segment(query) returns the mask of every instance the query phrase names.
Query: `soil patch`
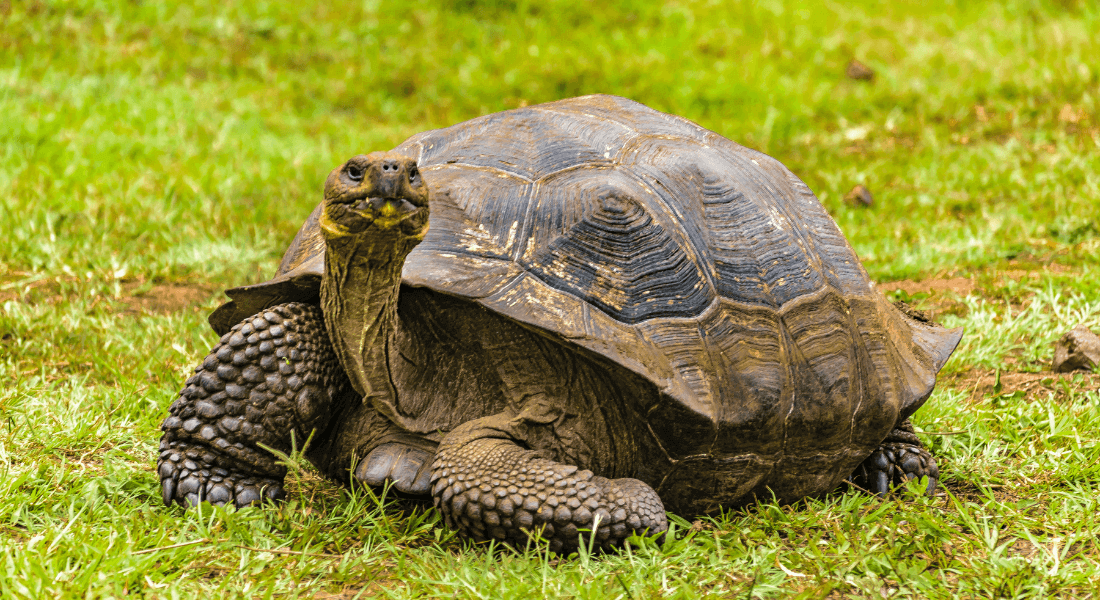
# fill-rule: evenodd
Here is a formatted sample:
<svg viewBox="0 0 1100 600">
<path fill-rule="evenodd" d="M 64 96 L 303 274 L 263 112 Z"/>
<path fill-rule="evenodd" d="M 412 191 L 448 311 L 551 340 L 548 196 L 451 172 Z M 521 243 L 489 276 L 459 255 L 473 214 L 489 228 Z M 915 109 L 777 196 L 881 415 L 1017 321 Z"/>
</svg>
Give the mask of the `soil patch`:
<svg viewBox="0 0 1100 600">
<path fill-rule="evenodd" d="M 193 307 L 197 309 L 202 307 L 212 294 L 212 288 L 203 285 L 191 284 L 161 284 L 137 293 L 146 283 L 139 281 L 132 281 L 121 284 L 122 296 L 118 298 L 128 312 L 141 312 L 161 314 L 167 314 Z M 62 284 L 76 280 L 44 277 L 36 280 L 17 279 L 13 278 L 7 281 L 0 279 L 0 303 L 11 300 L 37 304 L 42 303 L 53 304 L 64 300 L 67 295 L 73 292 L 62 292 Z M 103 300 L 108 300 L 109 296 L 98 295 L 94 298 L 93 307 Z M 25 277 L 31 274 L 19 273 Z"/>
<path fill-rule="evenodd" d="M 145 292 L 135 296 L 127 295 L 119 299 L 129 311 L 162 314 L 168 314 L 190 308 L 199 308 L 210 297 L 211 291 L 204 286 L 180 284 L 167 284 L 155 286 Z M 137 288 L 140 284 L 128 284 L 129 291 Z"/>
<path fill-rule="evenodd" d="M 0 304 L 9 300 L 55 303 L 60 297 L 60 284 L 57 279 L 44 277 L 34 280 L 31 273 L 15 273 L 11 279 L 0 280 Z"/>
<path fill-rule="evenodd" d="M 1023 392 L 1025 398 L 1036 394 L 1054 392 L 1056 399 L 1065 396 L 1067 386 L 1078 391 L 1100 391 L 1100 374 L 1081 372 L 1070 373 L 1001 371 L 999 375 L 1000 390 L 998 390 L 998 374 L 996 370 L 982 369 L 969 369 L 971 370 L 951 374 L 942 378 L 942 384 L 957 389 L 969 391 L 970 401 L 975 403 L 983 401 L 991 396 Z M 1079 381 L 1073 382 L 1076 377 Z"/>
<path fill-rule="evenodd" d="M 918 281 L 904 280 L 876 283 L 876 289 L 890 297 L 893 292 L 901 292 L 914 307 L 928 312 L 934 321 L 946 313 L 966 318 L 969 309 L 963 298 L 976 294 L 986 297 L 996 297 L 1009 304 L 1014 313 L 1027 309 L 1034 292 L 1026 289 L 1010 295 L 988 293 L 1002 288 L 1008 280 L 1019 282 L 1038 279 L 1044 274 L 1069 272 L 1072 268 L 1059 264 L 1049 264 L 1033 269 L 1014 269 L 982 271 L 969 276 L 931 278 Z M 1033 263 L 1008 263 L 1013 266 Z"/>
<path fill-rule="evenodd" d="M 1010 486 L 1007 487 L 1003 484 L 983 484 L 984 491 L 972 482 L 964 480 L 952 480 L 940 483 L 943 487 L 958 499 L 966 501 L 981 502 L 991 493 L 997 501 L 1008 504 L 1020 501 L 1022 497 L 1016 493 L 1016 489 Z M 942 468 L 947 461 L 941 457 L 936 458 Z M 943 493 L 938 489 L 935 495 L 939 496 Z"/>
<path fill-rule="evenodd" d="M 876 284 L 877 288 L 885 293 L 900 290 L 911 296 L 920 293 L 935 293 L 952 292 L 962 296 L 968 295 L 975 290 L 975 283 L 971 278 L 961 277 L 943 279 L 928 279 L 920 281 L 905 280 Z"/>
<path fill-rule="evenodd" d="M 921 293 L 930 294 L 941 294 L 945 292 L 952 292 L 961 296 L 969 295 L 977 289 L 976 277 L 932 278 L 916 281 L 907 279 L 898 281 L 876 283 L 876 288 L 885 293 L 900 290 L 910 295 Z M 1010 269 L 1001 271 L 997 270 L 985 272 L 986 276 L 1000 277 L 1020 281 L 1027 279 L 1038 279 L 1043 273 L 1062 273 L 1070 271 L 1070 267 L 1056 263 L 1052 263 L 1039 269 Z"/>
</svg>

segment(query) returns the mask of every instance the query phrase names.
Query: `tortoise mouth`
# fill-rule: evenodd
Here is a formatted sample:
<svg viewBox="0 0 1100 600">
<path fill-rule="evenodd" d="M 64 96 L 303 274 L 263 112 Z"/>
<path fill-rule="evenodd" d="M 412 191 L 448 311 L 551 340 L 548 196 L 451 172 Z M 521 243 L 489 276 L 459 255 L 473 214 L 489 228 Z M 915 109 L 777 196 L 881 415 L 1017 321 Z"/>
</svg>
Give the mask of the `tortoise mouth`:
<svg viewBox="0 0 1100 600">
<path fill-rule="evenodd" d="M 357 235 L 371 231 L 383 232 L 392 230 L 421 240 L 427 224 L 428 206 L 420 206 L 406 198 L 382 197 L 356 197 L 327 200 L 321 215 L 321 226 L 326 236 L 336 239 L 351 235 Z"/>
<path fill-rule="evenodd" d="M 379 230 L 389 230 L 397 228 L 406 234 L 421 238 L 423 234 L 422 230 L 427 221 L 428 206 L 419 206 L 409 199 L 389 197 L 363 197 L 343 205 L 347 216 L 337 219 L 348 226 L 348 233 L 364 231 L 368 228 Z"/>
<path fill-rule="evenodd" d="M 399 218 L 416 212 L 423 207 L 416 204 L 408 199 L 402 198 L 391 198 L 369 197 L 359 199 L 350 207 L 356 212 L 369 214 L 372 216 L 395 217 Z"/>
</svg>

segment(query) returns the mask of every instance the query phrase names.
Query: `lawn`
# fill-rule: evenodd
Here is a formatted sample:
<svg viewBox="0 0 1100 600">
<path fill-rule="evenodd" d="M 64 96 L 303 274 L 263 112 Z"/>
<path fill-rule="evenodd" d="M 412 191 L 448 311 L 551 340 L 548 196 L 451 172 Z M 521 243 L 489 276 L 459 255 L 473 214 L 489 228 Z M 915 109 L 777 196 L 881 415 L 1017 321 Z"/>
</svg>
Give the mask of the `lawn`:
<svg viewBox="0 0 1100 600">
<path fill-rule="evenodd" d="M 14 0 L 0 3 L 0 375 L 0 394 L 0 597 L 253 597 L 897 598 L 1096 596 L 1100 585 L 1100 375 L 1049 373 L 1054 341 L 1079 322 L 1100 329 L 1100 6 L 1089 0 L 1006 0 L 1002 2 L 677 2 L 485 1 L 179 2 Z M 792 506 L 766 502 L 711 518 L 674 520 L 671 535 L 616 555 L 556 557 L 538 548 L 512 549 L 464 544 L 424 507 L 400 505 L 325 481 L 293 455 L 287 503 L 243 510 L 165 508 L 154 471 L 160 423 L 184 380 L 216 340 L 204 317 L 223 300 L 222 289 L 266 279 L 319 195 L 326 173 L 353 154 L 392 147 L 416 132 L 527 104 L 596 92 L 622 95 L 684 117 L 782 161 L 814 189 L 884 291 L 968 332 L 915 425 L 941 465 L 945 484 L 934 498 L 901 495 L 883 501 L 849 489 Z M 844 198 L 857 183 L 873 193 L 870 207 Z M 845 76 L 853 58 L 874 71 L 870 80 Z"/>
</svg>

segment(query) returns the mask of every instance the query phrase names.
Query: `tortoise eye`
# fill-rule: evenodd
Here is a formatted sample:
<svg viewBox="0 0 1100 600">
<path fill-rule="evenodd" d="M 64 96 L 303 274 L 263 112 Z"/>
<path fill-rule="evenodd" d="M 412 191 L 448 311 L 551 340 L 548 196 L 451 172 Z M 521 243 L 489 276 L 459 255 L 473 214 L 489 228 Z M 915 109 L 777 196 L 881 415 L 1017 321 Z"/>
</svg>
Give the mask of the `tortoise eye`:
<svg viewBox="0 0 1100 600">
<path fill-rule="evenodd" d="M 409 178 L 410 182 L 415 181 L 419 176 L 419 172 L 416 166 L 412 166 L 409 171 Z"/>
<path fill-rule="evenodd" d="M 346 168 L 346 173 L 349 179 L 353 181 L 358 182 L 362 181 L 364 174 L 364 169 L 356 165 L 351 165 L 349 164 Z"/>
</svg>

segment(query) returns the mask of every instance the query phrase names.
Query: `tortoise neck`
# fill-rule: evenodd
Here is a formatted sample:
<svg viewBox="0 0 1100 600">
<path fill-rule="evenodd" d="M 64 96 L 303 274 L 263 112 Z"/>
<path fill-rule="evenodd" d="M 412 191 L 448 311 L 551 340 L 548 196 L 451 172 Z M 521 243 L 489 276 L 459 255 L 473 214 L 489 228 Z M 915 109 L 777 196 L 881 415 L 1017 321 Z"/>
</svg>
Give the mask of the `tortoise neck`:
<svg viewBox="0 0 1100 600">
<path fill-rule="evenodd" d="M 327 330 L 334 348 L 356 391 L 362 395 L 364 400 L 376 405 L 391 405 L 396 392 L 391 381 L 388 359 L 389 349 L 394 346 L 400 325 L 397 308 L 402 269 L 405 259 L 417 241 L 401 235 L 350 235 L 326 240 L 325 271 L 321 287 L 321 301 Z"/>
</svg>

